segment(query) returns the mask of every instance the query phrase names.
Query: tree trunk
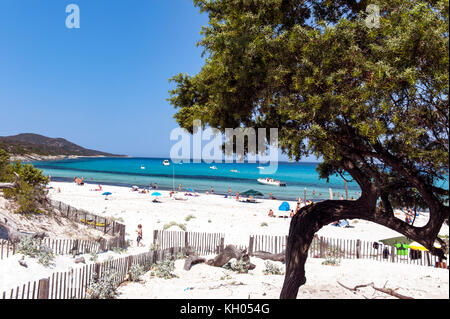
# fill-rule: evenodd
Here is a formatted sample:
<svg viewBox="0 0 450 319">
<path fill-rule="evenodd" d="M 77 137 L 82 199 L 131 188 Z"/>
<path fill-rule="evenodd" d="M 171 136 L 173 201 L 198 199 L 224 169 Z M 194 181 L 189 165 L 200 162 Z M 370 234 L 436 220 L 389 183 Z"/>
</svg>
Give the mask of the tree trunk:
<svg viewBox="0 0 450 319">
<path fill-rule="evenodd" d="M 285 278 L 280 296 L 283 299 L 293 299 L 297 297 L 299 287 L 306 282 L 305 269 L 305 263 L 307 259 L 309 247 L 314 237 L 314 234 L 324 226 L 336 221 L 343 219 L 361 219 L 371 221 L 397 231 L 411 239 L 420 242 L 434 254 L 441 257 L 445 258 L 443 250 L 433 247 L 433 244 L 436 239 L 435 224 L 439 222 L 431 218 L 428 225 L 420 228 L 414 227 L 395 217 L 392 213 L 381 210 L 376 206 L 376 196 L 368 195 L 364 194 L 356 201 L 338 200 L 328 200 L 303 207 L 293 216 L 290 226 L 286 250 L 286 271 Z"/>
</svg>

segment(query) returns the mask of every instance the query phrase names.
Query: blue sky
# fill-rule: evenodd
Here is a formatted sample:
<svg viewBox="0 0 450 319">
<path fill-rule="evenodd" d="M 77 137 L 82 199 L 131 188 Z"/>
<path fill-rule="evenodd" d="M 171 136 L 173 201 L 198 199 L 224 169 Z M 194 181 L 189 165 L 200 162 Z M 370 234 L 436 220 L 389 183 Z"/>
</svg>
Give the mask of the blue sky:
<svg viewBox="0 0 450 319">
<path fill-rule="evenodd" d="M 209 18 L 193 5 L 192 0 L 170 0 L 166 1 L 150 0 L 71 0 L 0 0 L 0 101 L 1 117 L 0 136 L 29 132 L 52 137 L 62 137 L 84 147 L 133 156 L 167 156 L 173 143 L 169 141 L 170 131 L 178 126 L 173 117 L 175 110 L 167 101 L 170 85 L 168 79 L 179 73 L 197 74 L 204 62 L 201 56 L 202 48 L 195 46 L 200 37 L 201 26 L 207 24 Z M 73 3 L 80 7 L 80 29 L 66 29 L 66 6 Z"/>
</svg>

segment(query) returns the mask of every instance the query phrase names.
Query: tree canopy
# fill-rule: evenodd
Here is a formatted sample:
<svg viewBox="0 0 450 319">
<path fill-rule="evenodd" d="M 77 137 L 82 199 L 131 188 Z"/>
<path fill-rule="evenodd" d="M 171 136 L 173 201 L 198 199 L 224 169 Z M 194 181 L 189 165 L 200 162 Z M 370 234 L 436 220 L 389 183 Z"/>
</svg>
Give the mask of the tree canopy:
<svg viewBox="0 0 450 319">
<path fill-rule="evenodd" d="M 321 217 L 313 231 L 331 221 L 347 217 L 367 219 L 394 229 L 423 244 L 434 253 L 443 257 L 443 251 L 432 246 L 438 234 L 443 222 L 449 217 L 448 154 L 449 119 L 448 106 L 449 73 L 448 0 L 428 1 L 381 0 L 376 2 L 380 12 L 378 26 L 368 26 L 366 9 L 370 2 L 345 0 L 334 1 L 248 0 L 194 0 L 194 4 L 209 15 L 209 25 L 202 27 L 203 39 L 197 44 L 204 48 L 205 65 L 197 75 L 178 74 L 171 79 L 176 84 L 168 101 L 178 109 L 175 117 L 180 126 L 191 131 L 194 118 L 221 130 L 235 127 L 278 128 L 280 148 L 294 160 L 313 154 L 324 159 L 318 168 L 322 179 L 334 174 L 349 174 L 360 186 L 362 194 L 356 205 L 329 201 L 313 205 L 292 221 L 287 256 L 293 251 L 297 219 L 305 217 L 311 209 L 321 211 Z M 393 206 L 410 205 L 429 208 L 431 218 L 425 227 L 413 227 L 394 217 Z M 310 246 L 306 239 L 303 249 Z"/>
</svg>

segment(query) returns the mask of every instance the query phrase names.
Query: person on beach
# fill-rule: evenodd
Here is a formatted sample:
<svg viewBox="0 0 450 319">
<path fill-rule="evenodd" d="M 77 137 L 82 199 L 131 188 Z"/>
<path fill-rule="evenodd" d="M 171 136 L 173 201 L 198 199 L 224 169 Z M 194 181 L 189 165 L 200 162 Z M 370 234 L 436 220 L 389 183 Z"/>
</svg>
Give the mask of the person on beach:
<svg viewBox="0 0 450 319">
<path fill-rule="evenodd" d="M 232 195 L 231 188 L 229 188 L 228 191 L 228 196 L 231 197 Z"/>
<path fill-rule="evenodd" d="M 214 189 L 211 185 L 211 194 L 214 194 Z"/>
<path fill-rule="evenodd" d="M 274 217 L 274 213 L 272 209 L 270 209 L 268 215 L 270 217 Z"/>
<path fill-rule="evenodd" d="M 236 201 L 239 201 L 239 192 L 236 192 Z"/>
<path fill-rule="evenodd" d="M 142 229 L 142 225 L 140 224 L 139 223 L 138 228 L 136 231 L 138 235 L 137 238 L 137 244 L 138 248 L 139 246 L 143 247 L 144 246 L 141 241 L 142 241 L 143 235 Z"/>
<path fill-rule="evenodd" d="M 295 215 L 294 210 L 291 210 L 290 215 L 291 218 Z"/>
<path fill-rule="evenodd" d="M 269 195 L 269 199 L 273 199 L 272 192 L 270 192 Z"/>
<path fill-rule="evenodd" d="M 182 184 L 179 184 L 178 191 L 181 192 Z"/>
<path fill-rule="evenodd" d="M 157 183 L 154 184 L 154 189 L 157 190 L 158 186 L 157 188 Z"/>
</svg>

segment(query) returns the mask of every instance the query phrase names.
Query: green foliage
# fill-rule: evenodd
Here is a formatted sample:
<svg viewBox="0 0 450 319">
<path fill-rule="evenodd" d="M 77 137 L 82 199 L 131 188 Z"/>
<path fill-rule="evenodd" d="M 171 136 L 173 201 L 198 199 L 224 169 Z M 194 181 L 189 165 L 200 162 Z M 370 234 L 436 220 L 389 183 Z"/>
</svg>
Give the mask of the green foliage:
<svg viewBox="0 0 450 319">
<path fill-rule="evenodd" d="M 135 264 L 131 266 L 129 273 L 130 277 L 130 281 L 137 282 L 141 281 L 140 280 L 140 277 L 145 274 L 145 267 L 138 264 Z"/>
<path fill-rule="evenodd" d="M 224 132 L 226 128 L 246 127 L 261 128 L 278 128 L 279 146 L 294 160 L 313 155 L 323 158 L 324 163 L 318 167 L 322 179 L 334 174 L 345 175 L 359 184 L 363 192 L 374 192 L 383 199 L 385 210 L 402 205 L 421 207 L 442 207 L 448 200 L 448 144 L 448 92 L 449 84 L 448 0 L 427 1 L 381 0 L 376 2 L 380 9 L 379 27 L 369 28 L 366 23 L 368 1 L 324 0 L 284 1 L 195 0 L 194 4 L 209 15 L 209 24 L 202 29 L 199 45 L 203 47 L 206 63 L 197 75 L 178 74 L 170 80 L 175 84 L 168 100 L 177 110 L 175 118 L 180 126 L 192 132 L 194 119 Z"/>
<path fill-rule="evenodd" d="M 170 223 L 166 224 L 163 226 L 163 230 L 166 230 L 173 226 L 176 226 L 180 228 L 181 230 L 186 231 L 186 224 L 176 223 L 178 222 L 172 221 Z"/>
<path fill-rule="evenodd" d="M 229 262 L 222 267 L 224 268 L 241 274 L 244 273 L 248 273 L 250 267 L 250 263 L 245 261 L 241 259 L 237 260 L 232 261 L 234 262 Z"/>
<path fill-rule="evenodd" d="M 120 275 L 117 271 L 111 269 L 107 269 L 97 281 L 93 281 L 87 288 L 86 293 L 86 299 L 114 299 L 117 293 L 117 289 L 119 285 L 121 280 Z M 95 279 L 95 273 L 94 276 Z"/>
<path fill-rule="evenodd" d="M 193 215 L 191 214 L 185 217 L 185 221 L 187 221 L 187 222 L 192 219 L 197 218 Z"/>
<path fill-rule="evenodd" d="M 262 222 L 260 226 L 263 227 L 267 227 L 268 225 L 268 223 L 266 222 Z"/>
<path fill-rule="evenodd" d="M 178 276 L 172 272 L 175 270 L 175 265 L 174 260 L 170 259 L 170 257 L 166 257 L 163 261 L 157 261 L 157 263 L 152 266 L 150 275 L 153 276 L 160 278 L 168 279 L 175 278 Z"/>
<path fill-rule="evenodd" d="M 14 163 L 9 163 L 9 156 L 5 151 L 0 149 L 0 180 L 4 180 L 8 182 L 13 182 L 16 178 L 14 174 L 19 174 L 19 179 L 17 185 L 14 189 L 4 189 L 3 192 L 5 198 L 12 199 L 17 203 L 16 213 L 41 213 L 45 210 L 47 193 L 45 187 L 49 181 L 48 177 L 44 176 L 41 170 L 34 168 L 34 166 L 30 164 L 22 164 L 18 162 Z"/>
<path fill-rule="evenodd" d="M 39 240 L 26 236 L 19 241 L 17 251 L 27 256 L 37 259 L 39 263 L 46 267 L 49 266 L 50 262 L 54 259 L 54 255 L 52 250 L 46 246 L 41 244 Z"/>
<path fill-rule="evenodd" d="M 262 272 L 266 275 L 283 275 L 284 273 L 280 267 L 272 262 L 268 261 L 266 261 L 265 264 L 265 268 Z"/>
</svg>

